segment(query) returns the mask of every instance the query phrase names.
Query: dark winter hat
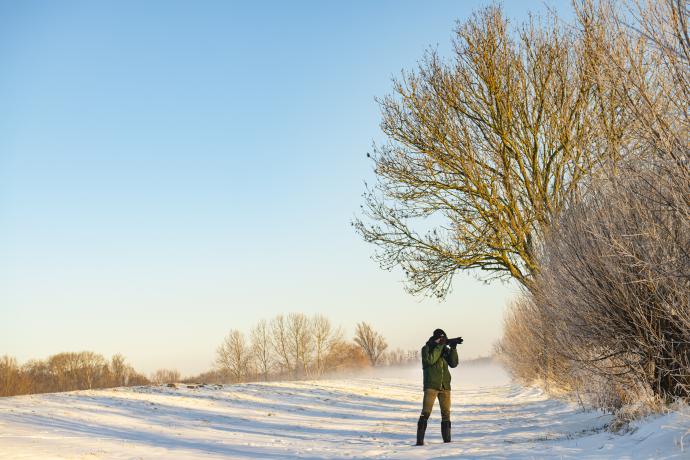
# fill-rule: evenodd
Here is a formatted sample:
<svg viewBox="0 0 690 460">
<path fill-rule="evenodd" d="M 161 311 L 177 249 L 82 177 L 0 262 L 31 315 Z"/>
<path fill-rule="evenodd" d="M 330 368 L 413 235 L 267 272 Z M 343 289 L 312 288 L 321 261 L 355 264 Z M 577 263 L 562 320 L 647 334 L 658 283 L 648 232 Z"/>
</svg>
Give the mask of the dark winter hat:
<svg viewBox="0 0 690 460">
<path fill-rule="evenodd" d="M 434 329 L 433 336 L 434 338 L 447 337 L 446 333 L 441 329 L 440 328 L 435 330 Z"/>
</svg>

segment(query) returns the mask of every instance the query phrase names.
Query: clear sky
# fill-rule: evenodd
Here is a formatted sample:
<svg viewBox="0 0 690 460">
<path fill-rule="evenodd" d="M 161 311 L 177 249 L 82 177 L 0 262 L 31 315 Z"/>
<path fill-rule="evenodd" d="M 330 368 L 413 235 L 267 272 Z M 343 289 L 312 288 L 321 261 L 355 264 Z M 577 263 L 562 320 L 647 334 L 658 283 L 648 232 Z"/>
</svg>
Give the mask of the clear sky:
<svg viewBox="0 0 690 460">
<path fill-rule="evenodd" d="M 376 97 L 390 92 L 392 76 L 412 67 L 430 45 L 448 55 L 453 26 L 487 1 L 234 2 L 148 1 L 0 1 L 0 352 L 25 361 L 63 351 L 92 350 L 108 356 L 122 352 L 136 368 L 148 373 L 160 367 L 176 367 L 186 374 L 208 370 L 216 347 L 231 328 L 247 331 L 256 320 L 294 311 L 326 314 L 351 337 L 356 321 L 367 321 L 384 334 L 393 348 L 418 349 L 436 326 L 466 338 L 462 353 L 470 357 L 487 353 L 500 334 L 503 309 L 516 288 L 498 283 L 484 285 L 470 276 L 457 277 L 452 294 L 443 302 L 411 296 L 403 291 L 401 271 L 383 272 L 370 258 L 374 248 L 361 241 L 349 225 L 359 208 L 364 180 L 372 181 L 372 164 L 366 157 L 373 141 L 382 141 Z M 506 1 L 506 14 L 515 22 L 550 5 L 567 15 L 569 1 Z"/>
</svg>

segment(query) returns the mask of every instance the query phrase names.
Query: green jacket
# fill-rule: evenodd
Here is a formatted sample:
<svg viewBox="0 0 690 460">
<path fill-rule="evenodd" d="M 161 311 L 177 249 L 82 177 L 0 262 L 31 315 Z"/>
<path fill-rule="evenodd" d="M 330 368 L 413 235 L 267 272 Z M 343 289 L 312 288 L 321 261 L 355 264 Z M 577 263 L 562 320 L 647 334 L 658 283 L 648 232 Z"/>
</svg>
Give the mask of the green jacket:
<svg viewBox="0 0 690 460">
<path fill-rule="evenodd" d="M 442 389 L 451 390 L 451 377 L 448 367 L 456 368 L 459 362 L 457 350 L 428 341 L 421 351 L 424 382 L 424 389 L 433 389 L 440 390 Z"/>
</svg>

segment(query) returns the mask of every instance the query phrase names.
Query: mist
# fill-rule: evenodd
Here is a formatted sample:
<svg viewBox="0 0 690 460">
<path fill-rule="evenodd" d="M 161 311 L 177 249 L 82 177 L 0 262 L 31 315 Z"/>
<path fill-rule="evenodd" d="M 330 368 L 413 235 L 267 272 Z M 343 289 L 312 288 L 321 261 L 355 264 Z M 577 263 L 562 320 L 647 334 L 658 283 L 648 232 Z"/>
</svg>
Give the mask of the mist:
<svg viewBox="0 0 690 460">
<path fill-rule="evenodd" d="M 481 358 L 465 361 L 461 360 L 458 366 L 450 370 L 452 378 L 452 388 L 459 389 L 466 387 L 497 386 L 511 383 L 511 377 L 505 368 L 498 362 L 490 358 Z M 408 381 L 418 379 L 421 392 L 423 381 L 423 370 L 420 362 L 398 366 L 372 367 L 335 372 L 324 375 L 324 379 L 398 379 Z"/>
</svg>

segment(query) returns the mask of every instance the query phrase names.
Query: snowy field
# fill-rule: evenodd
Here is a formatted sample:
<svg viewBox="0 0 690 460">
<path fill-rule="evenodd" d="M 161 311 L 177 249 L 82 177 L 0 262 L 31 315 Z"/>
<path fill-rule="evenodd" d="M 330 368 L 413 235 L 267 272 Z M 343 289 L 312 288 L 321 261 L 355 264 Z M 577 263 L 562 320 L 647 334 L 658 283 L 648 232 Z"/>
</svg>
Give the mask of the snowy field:
<svg viewBox="0 0 690 460">
<path fill-rule="evenodd" d="M 256 383 L 221 387 L 208 386 L 199 388 L 138 387 L 0 398 L 0 459 L 183 459 L 250 458 L 270 459 L 293 458 L 392 458 L 397 459 L 464 458 L 690 458 L 690 428 L 690 416 L 676 413 L 641 421 L 627 435 L 615 435 L 602 430 L 610 417 L 598 412 L 582 412 L 576 406 L 550 399 L 539 391 L 511 384 L 500 368 L 492 366 L 468 366 L 454 371 L 453 412 L 453 443 L 443 445 L 440 434 L 440 417 L 436 405 L 427 430 L 427 446 L 413 447 L 421 398 L 420 370 L 397 371 L 382 375 L 321 381 Z"/>
</svg>

